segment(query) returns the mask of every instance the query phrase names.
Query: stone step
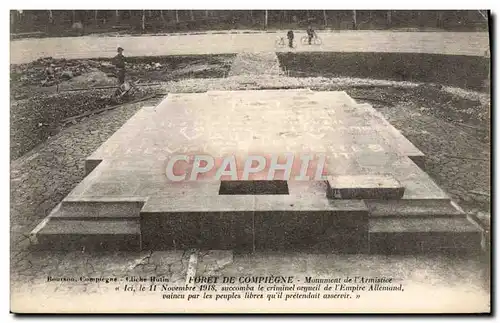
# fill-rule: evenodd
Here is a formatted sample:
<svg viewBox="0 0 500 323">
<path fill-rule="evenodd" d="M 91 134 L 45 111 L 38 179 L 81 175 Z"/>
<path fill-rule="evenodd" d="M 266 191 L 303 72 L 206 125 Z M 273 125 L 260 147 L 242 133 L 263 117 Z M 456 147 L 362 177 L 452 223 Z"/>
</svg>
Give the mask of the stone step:
<svg viewBox="0 0 500 323">
<path fill-rule="evenodd" d="M 96 220 L 103 219 L 101 220 L 112 219 L 116 220 L 121 219 L 128 219 L 139 218 L 140 211 L 144 204 L 144 201 L 138 200 L 126 200 L 122 199 L 113 201 L 114 200 L 85 200 L 63 200 L 59 211 L 54 214 L 53 217 L 59 219 L 78 220 L 76 219 L 84 220 L 89 219 Z"/>
<path fill-rule="evenodd" d="M 36 233 L 36 249 L 49 250 L 74 251 L 78 250 L 95 251 L 139 251 L 141 248 L 141 238 L 139 220 L 100 220 L 96 221 L 88 220 L 64 220 L 52 218 Z"/>
<path fill-rule="evenodd" d="M 141 211 L 142 246 L 146 249 L 166 250 L 173 249 L 187 249 L 194 248 L 206 250 L 214 249 L 225 250 L 229 249 L 246 252 L 270 250 L 278 250 L 285 251 L 296 250 L 322 252 L 366 252 L 368 237 L 368 211 L 362 201 L 339 201 L 337 206 L 333 205 L 327 210 L 309 205 L 291 205 L 286 196 L 259 196 L 249 201 L 255 203 L 256 210 L 250 211 L 240 210 L 216 211 L 202 210 L 151 212 Z M 204 204 L 209 208 L 211 204 Z"/>
<path fill-rule="evenodd" d="M 366 210 L 339 210 L 330 212 L 318 211 L 286 212 L 271 211 L 267 212 L 256 212 L 254 217 L 255 251 L 296 251 L 314 253 L 365 253 L 368 249 L 368 214 Z"/>
<path fill-rule="evenodd" d="M 392 218 L 384 217 L 370 218 L 369 223 L 369 245 L 370 253 L 394 254 L 399 253 L 425 253 L 434 252 L 457 253 L 476 253 L 481 250 L 482 230 L 464 216 L 455 216 L 457 217 L 411 218 Z"/>
<path fill-rule="evenodd" d="M 327 196 L 332 199 L 381 199 L 385 200 L 400 199 L 404 196 L 405 189 L 395 178 L 389 175 L 344 175 L 342 176 L 330 176 L 327 181 L 328 185 L 327 192 Z"/>
<path fill-rule="evenodd" d="M 427 200 L 410 200 L 402 199 L 400 200 L 364 200 L 367 206 L 371 217 L 449 217 L 453 217 L 464 214 L 462 211 L 455 207 L 451 201 L 447 199 Z"/>
</svg>

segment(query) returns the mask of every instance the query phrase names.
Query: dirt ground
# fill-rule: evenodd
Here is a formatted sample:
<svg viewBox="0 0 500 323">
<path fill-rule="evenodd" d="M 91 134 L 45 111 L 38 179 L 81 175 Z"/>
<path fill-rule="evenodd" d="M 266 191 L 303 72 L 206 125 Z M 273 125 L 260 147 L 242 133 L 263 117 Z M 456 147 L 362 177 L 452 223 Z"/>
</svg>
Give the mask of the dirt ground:
<svg viewBox="0 0 500 323">
<path fill-rule="evenodd" d="M 468 213 L 480 219 L 485 229 L 490 227 L 490 101 L 489 94 L 462 89 L 426 84 L 365 79 L 312 77 L 302 78 L 281 76 L 249 78 L 242 76 L 226 77 L 232 57 L 224 56 L 190 58 L 169 63 L 156 58 L 137 60 L 131 74 L 142 82 L 159 81 L 159 86 L 147 88 L 142 96 L 152 93 L 183 92 L 201 92 L 209 90 L 225 90 L 295 88 L 301 87 L 319 91 L 332 90 L 344 90 L 359 102 L 368 102 L 378 110 L 427 156 L 426 171 Z M 159 266 L 141 262 L 149 256 L 144 254 L 100 256 L 68 254 L 55 255 L 47 265 L 46 254 L 32 251 L 27 234 L 84 178 L 83 161 L 108 138 L 141 107 L 158 103 L 163 98 L 159 97 L 142 102 L 118 106 L 114 109 L 86 117 L 61 127 L 61 120 L 80 113 L 95 110 L 108 105 L 109 90 L 54 92 L 54 87 L 41 87 L 38 73 L 23 79 L 27 72 L 40 67 L 13 67 L 11 105 L 11 256 L 12 281 L 19 280 L 19 284 L 38 281 L 45 275 L 63 270 L 86 271 L 115 271 L 123 264 L 126 272 L 155 271 Z M 75 64 L 87 66 L 79 74 L 60 86 L 70 88 L 112 84 L 116 80 L 109 76 L 107 63 L 86 61 Z M 185 276 L 188 255 L 183 254 L 168 255 L 169 275 Z M 88 263 L 90 267 L 75 267 L 81 261 Z M 462 265 L 466 268 L 470 265 L 466 260 Z M 441 265 L 451 260 L 439 260 Z"/>
</svg>

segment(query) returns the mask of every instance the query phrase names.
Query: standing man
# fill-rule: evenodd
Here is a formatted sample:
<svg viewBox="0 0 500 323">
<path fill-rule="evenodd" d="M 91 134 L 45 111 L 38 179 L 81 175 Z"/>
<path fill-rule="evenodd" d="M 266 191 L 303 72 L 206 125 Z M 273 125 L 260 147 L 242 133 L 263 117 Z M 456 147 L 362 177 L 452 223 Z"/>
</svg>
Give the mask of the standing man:
<svg viewBox="0 0 500 323">
<path fill-rule="evenodd" d="M 113 58 L 112 63 L 115 65 L 119 84 L 121 86 L 125 81 L 125 57 L 123 54 L 124 49 L 122 47 L 118 47 L 117 52 L 119 53 Z"/>
<path fill-rule="evenodd" d="M 289 47 L 292 48 L 293 48 L 293 44 L 294 34 L 292 30 L 289 30 L 287 34 L 287 36 L 289 43 Z"/>
</svg>

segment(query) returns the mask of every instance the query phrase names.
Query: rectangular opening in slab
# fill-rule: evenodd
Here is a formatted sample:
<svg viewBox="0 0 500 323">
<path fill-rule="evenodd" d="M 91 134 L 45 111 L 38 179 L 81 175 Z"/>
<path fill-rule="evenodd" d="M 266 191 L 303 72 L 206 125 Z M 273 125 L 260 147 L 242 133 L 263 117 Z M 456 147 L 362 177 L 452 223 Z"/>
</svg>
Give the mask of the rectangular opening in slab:
<svg viewBox="0 0 500 323">
<path fill-rule="evenodd" d="M 281 180 L 258 180 L 252 181 L 250 180 L 246 181 L 221 181 L 221 183 L 219 191 L 219 195 L 288 195 L 289 193 L 287 181 Z"/>
</svg>

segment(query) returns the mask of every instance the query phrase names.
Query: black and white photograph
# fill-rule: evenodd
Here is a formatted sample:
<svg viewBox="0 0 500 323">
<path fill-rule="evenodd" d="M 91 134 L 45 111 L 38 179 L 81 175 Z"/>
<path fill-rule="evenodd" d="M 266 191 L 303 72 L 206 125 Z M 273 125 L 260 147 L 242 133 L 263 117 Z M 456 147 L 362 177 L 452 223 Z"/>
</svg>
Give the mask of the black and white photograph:
<svg viewBox="0 0 500 323">
<path fill-rule="evenodd" d="M 492 224 L 492 88 L 491 53 L 494 13 L 487 8 L 454 10 L 324 9 L 261 8 L 252 10 L 194 9 L 114 9 L 110 2 L 110 9 L 10 9 L 9 67 L 10 223 L 10 313 L 15 314 L 146 314 L 255 313 L 402 314 L 491 314 Z"/>
</svg>

